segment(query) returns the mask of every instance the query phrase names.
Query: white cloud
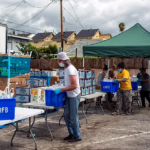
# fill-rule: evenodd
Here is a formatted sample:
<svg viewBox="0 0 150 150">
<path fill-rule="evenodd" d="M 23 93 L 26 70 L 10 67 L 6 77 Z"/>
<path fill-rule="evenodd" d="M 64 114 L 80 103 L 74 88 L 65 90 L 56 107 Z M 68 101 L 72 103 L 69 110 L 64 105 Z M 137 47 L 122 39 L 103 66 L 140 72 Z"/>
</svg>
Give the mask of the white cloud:
<svg viewBox="0 0 150 150">
<path fill-rule="evenodd" d="M 113 36 L 119 33 L 118 25 L 121 21 L 125 23 L 127 29 L 132 26 L 138 22 L 143 26 L 150 32 L 149 22 L 150 14 L 150 10 L 149 8 L 150 4 L 150 0 L 69 0 L 73 6 L 75 11 L 81 22 L 81 23 L 85 29 L 94 28 L 99 28 L 101 31 L 101 33 L 111 33 Z M 59 32 L 60 30 L 60 7 L 59 2 L 50 5 L 45 11 L 29 22 L 25 25 L 41 29 L 43 30 Z M 28 20 L 39 12 L 41 9 L 34 8 L 28 5 L 29 4 L 22 3 L 16 10 L 11 13 L 8 17 L 4 18 L 5 20 L 20 24 L 21 24 Z M 64 1 L 63 5 L 69 12 L 68 14 L 64 9 L 64 16 L 66 21 L 67 21 L 64 25 L 64 30 L 68 30 L 75 31 L 79 32 L 82 28 L 77 21 L 76 15 L 75 15 L 69 2 Z M 47 5 L 51 0 L 25 0 L 32 5 L 41 7 Z M 7 6 L 12 4 L 18 2 L 17 0 L 0 0 L 1 5 L 0 9 Z M 17 4 L 1 11 L 0 12 L 0 17 L 6 15 L 17 6 Z M 22 27 L 16 28 L 18 29 L 35 33 L 42 32 L 42 31 L 35 30 L 21 26 Z M 11 28 L 17 25 L 12 24 L 7 25 Z M 71 15 L 76 19 L 75 21 L 71 16 Z M 4 22 L 0 20 L 1 23 L 6 23 Z"/>
</svg>

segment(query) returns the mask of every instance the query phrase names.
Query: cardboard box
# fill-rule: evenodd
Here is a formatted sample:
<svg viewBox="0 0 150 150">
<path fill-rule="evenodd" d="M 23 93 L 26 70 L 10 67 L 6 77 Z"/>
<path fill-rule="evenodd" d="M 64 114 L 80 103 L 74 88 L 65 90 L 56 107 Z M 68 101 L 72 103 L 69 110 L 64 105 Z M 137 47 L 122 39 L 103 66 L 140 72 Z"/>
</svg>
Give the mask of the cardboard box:
<svg viewBox="0 0 150 150">
<path fill-rule="evenodd" d="M 86 71 L 85 73 L 85 77 L 86 79 L 90 79 L 92 76 L 92 71 Z"/>
<path fill-rule="evenodd" d="M 41 89 L 37 88 L 32 88 L 31 91 L 31 95 L 30 99 L 31 103 L 37 103 L 35 104 L 40 103 L 41 103 Z"/>
<path fill-rule="evenodd" d="M 85 79 L 80 79 L 80 86 L 81 88 L 85 87 Z"/>
<path fill-rule="evenodd" d="M 86 94 L 86 88 L 81 88 L 81 96 L 85 96 Z"/>
<path fill-rule="evenodd" d="M 85 79 L 85 71 L 79 70 L 79 73 L 80 79 Z"/>
<path fill-rule="evenodd" d="M 65 74 L 64 69 L 59 69 L 59 76 L 60 78 L 64 78 Z"/>
<path fill-rule="evenodd" d="M 27 87 L 16 87 L 16 94 L 19 95 L 24 95 L 29 96 L 31 93 L 31 88 Z"/>
<path fill-rule="evenodd" d="M 95 86 L 96 85 L 96 81 L 94 77 L 92 80 L 92 86 Z"/>
<path fill-rule="evenodd" d="M 41 94 L 40 103 L 45 103 L 45 91 L 46 87 L 42 87 L 40 88 L 41 90 Z"/>
<path fill-rule="evenodd" d="M 30 101 L 30 96 L 18 95 L 16 95 L 16 102 L 23 103 L 29 103 Z"/>
<path fill-rule="evenodd" d="M 96 91 L 96 86 L 93 86 L 93 93 L 97 92 Z"/>
<path fill-rule="evenodd" d="M 53 76 L 55 77 L 51 77 L 50 86 L 51 84 L 51 86 L 55 84 L 55 82 L 59 83 L 59 76 Z"/>
<path fill-rule="evenodd" d="M 89 94 L 93 94 L 93 86 L 90 86 L 89 89 Z"/>
<path fill-rule="evenodd" d="M 59 78 L 59 82 L 61 85 L 62 83 L 64 87 L 65 85 L 65 79 L 63 78 Z"/>
<path fill-rule="evenodd" d="M 35 71 L 35 77 L 41 77 L 42 75 L 41 71 Z"/>
<path fill-rule="evenodd" d="M 95 76 L 95 71 L 93 70 L 91 70 L 91 74 L 92 74 L 91 76 L 94 80 Z"/>
<path fill-rule="evenodd" d="M 89 92 L 89 87 L 87 87 L 85 88 L 86 94 L 87 95 L 91 94 Z"/>
<path fill-rule="evenodd" d="M 23 106 L 23 103 L 17 103 L 16 101 L 16 107 L 20 107 L 25 108 L 25 106 Z"/>
<path fill-rule="evenodd" d="M 47 80 L 43 79 L 36 79 L 32 78 L 34 79 L 26 79 L 25 78 L 26 82 L 21 82 L 24 83 L 26 87 L 27 86 L 38 87 L 42 87 L 47 86 Z M 23 80 L 22 79 L 22 81 L 23 81 Z M 26 83 L 27 84 L 25 84 L 25 83 Z"/>
<path fill-rule="evenodd" d="M 21 78 L 21 86 L 26 86 L 26 80 L 28 79 L 24 78 Z"/>
</svg>

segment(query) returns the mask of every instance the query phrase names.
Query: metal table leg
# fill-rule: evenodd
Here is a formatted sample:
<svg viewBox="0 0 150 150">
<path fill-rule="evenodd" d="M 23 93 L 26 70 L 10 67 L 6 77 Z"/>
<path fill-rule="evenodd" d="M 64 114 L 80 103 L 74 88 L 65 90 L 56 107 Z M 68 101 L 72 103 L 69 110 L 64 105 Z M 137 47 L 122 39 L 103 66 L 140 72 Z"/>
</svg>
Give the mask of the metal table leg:
<svg viewBox="0 0 150 150">
<path fill-rule="evenodd" d="M 63 117 L 64 117 L 64 112 L 63 114 L 59 120 L 59 126 L 60 124 L 60 123 Z"/>
<path fill-rule="evenodd" d="M 92 103 L 91 101 L 90 104 L 86 110 L 86 115 L 87 113 L 87 112 L 90 107 Z"/>
<path fill-rule="evenodd" d="M 13 140 L 16 134 L 19 130 L 18 126 L 18 122 L 16 122 L 16 127 L 15 125 L 16 129 L 12 137 L 11 142 L 11 146 L 13 146 Z"/>
<path fill-rule="evenodd" d="M 35 117 L 34 115 L 33 120 L 31 127 L 33 127 L 33 126 L 35 122 Z"/>
<path fill-rule="evenodd" d="M 37 150 L 37 145 L 36 141 L 32 132 L 31 120 L 31 116 L 29 119 L 29 128 L 28 132 L 24 131 L 19 129 L 18 123 L 19 121 L 16 122 L 16 127 L 15 125 L 16 129 L 12 137 L 11 142 L 11 146 L 13 146 L 13 140 L 17 132 L 23 132 L 31 135 L 35 144 L 35 150 Z"/>
<path fill-rule="evenodd" d="M 30 134 L 32 137 L 35 144 L 35 150 L 37 150 L 37 144 L 33 134 L 32 131 L 31 118 L 30 116 L 29 121 L 29 130 Z"/>
<path fill-rule="evenodd" d="M 31 129 L 32 128 L 35 122 L 35 117 L 34 115 L 32 125 L 31 122 L 31 120 L 29 120 L 30 123 L 29 126 L 31 124 Z M 27 137 L 30 137 L 31 136 L 30 131 L 30 127 L 28 130 Z"/>
<path fill-rule="evenodd" d="M 84 102 L 82 102 L 82 112 L 86 120 L 86 125 L 87 123 L 87 119 L 84 109 Z"/>
<path fill-rule="evenodd" d="M 51 141 L 53 141 L 53 136 L 50 129 L 48 125 L 47 118 L 48 110 L 46 109 L 45 121 L 46 125 L 47 128 L 51 136 Z"/>
<path fill-rule="evenodd" d="M 101 104 L 101 99 L 99 102 L 98 100 L 99 106 L 101 109 L 103 113 L 104 116 L 104 110 Z M 101 96 L 100 99 L 102 98 Z"/>
</svg>

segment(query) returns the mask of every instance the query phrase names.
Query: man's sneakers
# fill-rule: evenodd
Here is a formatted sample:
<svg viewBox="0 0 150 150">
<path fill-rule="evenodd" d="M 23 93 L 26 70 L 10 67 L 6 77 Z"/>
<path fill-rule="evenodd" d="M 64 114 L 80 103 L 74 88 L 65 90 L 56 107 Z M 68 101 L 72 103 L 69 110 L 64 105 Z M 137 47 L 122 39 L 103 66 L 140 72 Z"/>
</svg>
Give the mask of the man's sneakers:
<svg viewBox="0 0 150 150">
<path fill-rule="evenodd" d="M 70 134 L 70 135 L 63 139 L 65 140 L 69 140 L 74 139 L 74 136 Z"/>
<path fill-rule="evenodd" d="M 78 142 L 82 140 L 83 139 L 79 139 L 75 137 L 74 138 L 68 141 L 69 142 L 73 143 L 74 142 Z"/>
<path fill-rule="evenodd" d="M 70 135 L 63 139 L 66 140 L 69 142 L 78 142 L 82 140 L 83 139 L 79 139 L 70 134 Z"/>
</svg>

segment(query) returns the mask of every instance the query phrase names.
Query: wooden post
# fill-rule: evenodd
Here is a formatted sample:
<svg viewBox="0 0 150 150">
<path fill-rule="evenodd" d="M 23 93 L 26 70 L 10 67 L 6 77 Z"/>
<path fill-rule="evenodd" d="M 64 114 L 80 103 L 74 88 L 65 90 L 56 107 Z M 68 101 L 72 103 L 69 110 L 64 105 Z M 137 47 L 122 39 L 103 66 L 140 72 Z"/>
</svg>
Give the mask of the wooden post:
<svg viewBox="0 0 150 150">
<path fill-rule="evenodd" d="M 77 47 L 76 49 L 76 60 L 77 58 Z"/>
</svg>

